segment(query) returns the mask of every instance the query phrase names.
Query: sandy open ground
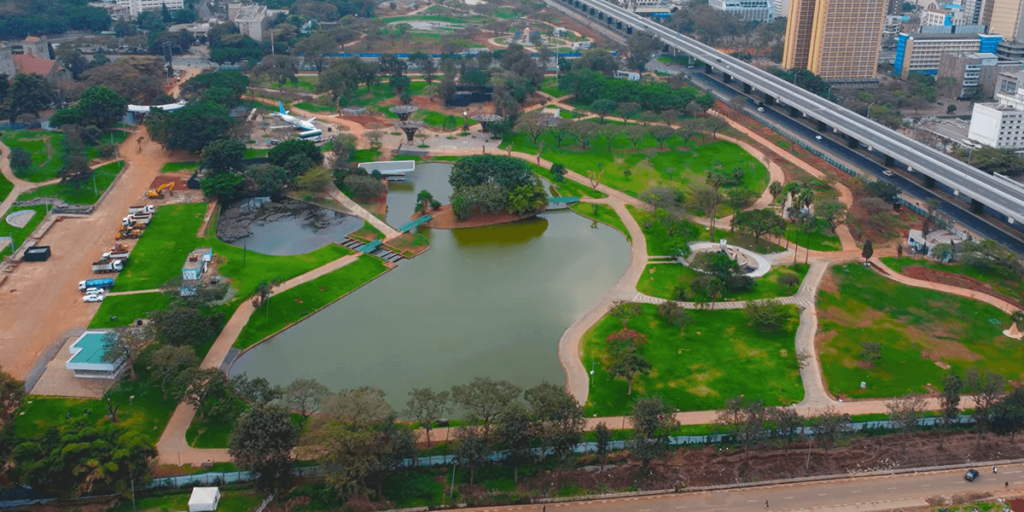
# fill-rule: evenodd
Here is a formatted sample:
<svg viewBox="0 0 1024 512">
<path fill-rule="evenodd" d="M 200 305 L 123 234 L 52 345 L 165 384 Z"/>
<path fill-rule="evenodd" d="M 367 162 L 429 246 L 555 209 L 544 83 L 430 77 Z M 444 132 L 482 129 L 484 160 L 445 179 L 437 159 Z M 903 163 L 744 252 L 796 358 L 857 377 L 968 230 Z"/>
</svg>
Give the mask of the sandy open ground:
<svg viewBox="0 0 1024 512">
<path fill-rule="evenodd" d="M 91 217 L 67 218 L 55 223 L 36 245 L 50 245 L 53 255 L 47 262 L 23 262 L 0 287 L 0 365 L 17 379 L 24 379 L 47 348 L 69 329 L 86 327 L 98 309 L 100 304 L 83 304 L 77 285 L 79 280 L 92 278 L 91 263 L 112 246 L 120 223 L 129 206 L 147 202 L 143 196 L 149 185 L 158 174 L 163 164 L 171 159 L 171 154 L 152 142 L 143 128 L 138 128 L 120 148 L 121 155 L 129 164 Z M 141 154 L 135 141 L 140 136 L 145 136 Z M 159 206 L 160 201 L 148 201 Z"/>
</svg>

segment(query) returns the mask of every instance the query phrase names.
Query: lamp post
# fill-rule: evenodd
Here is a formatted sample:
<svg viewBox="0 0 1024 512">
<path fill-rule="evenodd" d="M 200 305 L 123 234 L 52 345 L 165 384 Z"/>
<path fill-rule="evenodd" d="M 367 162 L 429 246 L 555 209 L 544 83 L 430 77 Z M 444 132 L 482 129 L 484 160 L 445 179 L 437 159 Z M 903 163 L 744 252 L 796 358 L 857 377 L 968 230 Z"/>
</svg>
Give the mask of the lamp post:
<svg viewBox="0 0 1024 512">
<path fill-rule="evenodd" d="M 463 117 L 464 115 L 464 119 L 463 132 L 467 132 L 468 130 L 468 110 L 464 110 Z"/>
</svg>

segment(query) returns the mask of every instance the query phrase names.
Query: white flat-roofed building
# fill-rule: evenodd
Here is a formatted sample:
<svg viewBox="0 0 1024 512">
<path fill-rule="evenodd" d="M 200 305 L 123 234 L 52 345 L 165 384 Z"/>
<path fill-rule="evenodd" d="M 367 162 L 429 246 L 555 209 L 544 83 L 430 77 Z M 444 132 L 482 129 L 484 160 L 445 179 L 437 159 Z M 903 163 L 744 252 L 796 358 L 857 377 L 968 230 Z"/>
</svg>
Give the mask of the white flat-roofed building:
<svg viewBox="0 0 1024 512">
<path fill-rule="evenodd" d="M 709 0 L 709 5 L 714 8 L 725 12 L 737 14 L 745 21 L 771 21 L 775 19 L 776 11 L 774 0 Z"/>
</svg>

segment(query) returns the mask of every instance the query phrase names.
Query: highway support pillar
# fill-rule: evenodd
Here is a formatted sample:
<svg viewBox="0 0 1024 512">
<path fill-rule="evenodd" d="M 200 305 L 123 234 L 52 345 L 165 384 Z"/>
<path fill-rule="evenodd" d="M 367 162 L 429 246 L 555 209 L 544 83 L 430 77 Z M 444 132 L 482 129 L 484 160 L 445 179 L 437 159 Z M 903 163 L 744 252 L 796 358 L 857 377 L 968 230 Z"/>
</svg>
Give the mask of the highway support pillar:
<svg viewBox="0 0 1024 512">
<path fill-rule="evenodd" d="M 848 136 L 847 139 L 847 147 L 850 148 L 857 148 L 859 143 L 857 139 Z"/>
<path fill-rule="evenodd" d="M 709 74 L 713 72 L 713 68 L 711 64 L 705 63 L 705 73 L 709 73 Z"/>
<path fill-rule="evenodd" d="M 923 180 L 923 184 L 925 188 L 930 189 L 934 188 L 935 184 L 935 179 L 930 176 L 925 175 Z"/>
<path fill-rule="evenodd" d="M 662 52 L 664 53 L 668 53 L 670 52 L 670 48 L 668 44 L 664 44 Z M 675 53 L 673 50 L 673 55 L 675 55 Z"/>
<path fill-rule="evenodd" d="M 888 155 L 883 154 L 882 156 L 882 160 L 883 166 L 888 167 L 892 167 L 895 163 L 895 161 L 893 157 Z"/>
<path fill-rule="evenodd" d="M 743 83 L 743 92 L 746 94 L 750 94 L 752 91 L 752 86 L 746 83 Z"/>
<path fill-rule="evenodd" d="M 819 120 L 820 121 L 816 121 L 816 127 L 817 131 L 822 132 L 826 131 L 827 130 L 827 126 L 824 122 Z"/>
<path fill-rule="evenodd" d="M 723 82 L 727 84 L 732 82 L 732 76 L 727 73 L 723 73 Z"/>
<path fill-rule="evenodd" d="M 627 26 L 626 29 L 627 34 L 631 35 L 633 32 L 633 27 L 629 26 Z"/>
<path fill-rule="evenodd" d="M 616 27 L 618 30 L 622 30 L 623 26 L 621 21 L 617 21 L 616 23 Z"/>
<path fill-rule="evenodd" d="M 789 106 L 789 112 L 791 117 L 800 117 L 801 113 L 797 108 L 793 106 Z"/>
<path fill-rule="evenodd" d="M 611 26 L 613 22 L 613 20 L 609 15 L 606 19 L 608 25 Z"/>
<path fill-rule="evenodd" d="M 596 15 L 596 11 L 592 6 L 589 11 L 591 16 L 592 16 Z"/>
<path fill-rule="evenodd" d="M 598 14 L 598 18 L 599 20 L 603 20 L 605 15 L 604 14 L 603 12 L 599 12 Z"/>
<path fill-rule="evenodd" d="M 979 215 L 983 213 L 984 209 L 984 204 L 979 201 L 975 199 L 971 199 L 971 209 L 972 213 Z"/>
<path fill-rule="evenodd" d="M 764 102 L 766 106 L 771 106 L 776 104 L 776 98 L 770 95 L 766 94 L 764 96 Z"/>
</svg>

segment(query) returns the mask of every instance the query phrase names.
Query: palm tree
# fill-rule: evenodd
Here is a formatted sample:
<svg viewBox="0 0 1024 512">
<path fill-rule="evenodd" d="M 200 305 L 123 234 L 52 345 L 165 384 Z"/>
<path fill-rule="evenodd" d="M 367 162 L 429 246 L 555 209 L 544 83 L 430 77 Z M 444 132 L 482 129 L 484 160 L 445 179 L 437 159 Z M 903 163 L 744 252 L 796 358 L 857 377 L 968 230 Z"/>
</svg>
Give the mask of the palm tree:
<svg viewBox="0 0 1024 512">
<path fill-rule="evenodd" d="M 709 281 L 705 292 L 710 302 L 710 309 L 713 310 L 716 302 L 721 297 L 725 290 L 725 283 L 722 279 L 715 277 Z"/>
</svg>

